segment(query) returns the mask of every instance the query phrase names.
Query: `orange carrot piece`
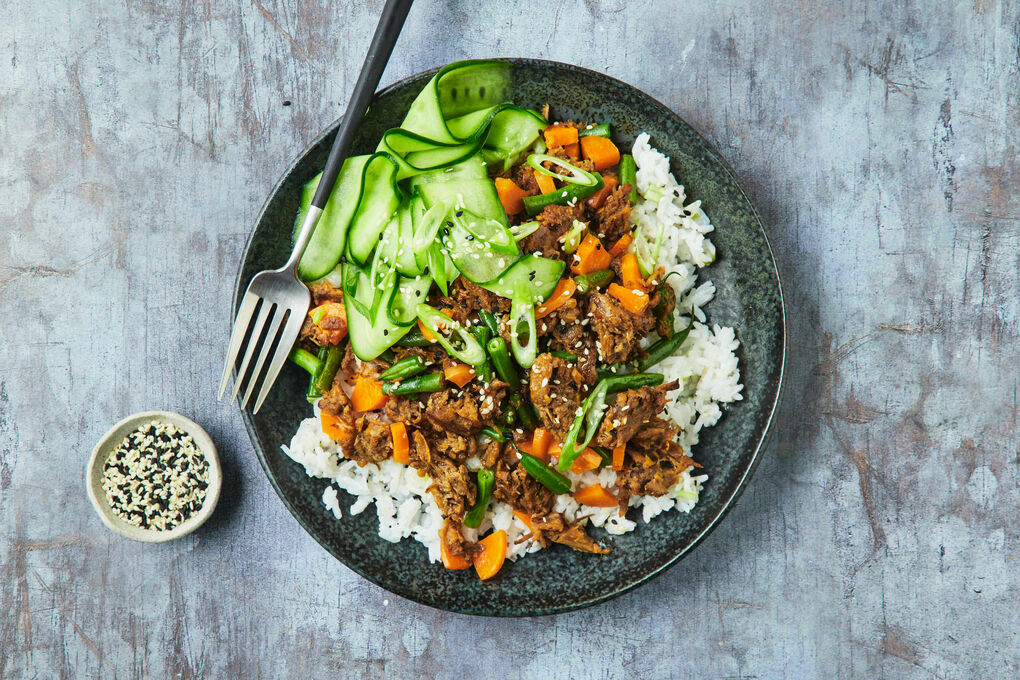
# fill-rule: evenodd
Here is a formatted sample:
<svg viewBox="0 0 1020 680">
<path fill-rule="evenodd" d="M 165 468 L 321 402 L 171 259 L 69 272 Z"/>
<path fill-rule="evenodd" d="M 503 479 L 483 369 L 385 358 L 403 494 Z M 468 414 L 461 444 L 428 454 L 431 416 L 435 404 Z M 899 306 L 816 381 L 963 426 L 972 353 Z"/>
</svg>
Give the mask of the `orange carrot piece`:
<svg viewBox="0 0 1020 680">
<path fill-rule="evenodd" d="M 583 156 L 592 161 L 596 171 L 600 171 L 616 165 L 620 162 L 620 152 L 614 143 L 608 137 L 590 136 L 580 138 L 580 143 Z"/>
<path fill-rule="evenodd" d="M 618 180 L 612 177 L 604 177 L 604 186 L 586 199 L 585 200 L 587 206 L 595 210 L 601 209 L 609 195 L 616 189 L 619 184 Z"/>
<path fill-rule="evenodd" d="M 626 445 L 622 444 L 613 449 L 612 454 L 612 469 L 618 471 L 623 469 L 624 460 Z"/>
<path fill-rule="evenodd" d="M 576 143 L 564 145 L 564 150 L 570 157 L 575 158 L 580 158 L 581 154 L 580 145 Z"/>
<path fill-rule="evenodd" d="M 612 260 L 611 256 L 605 249 L 597 237 L 589 233 L 584 238 L 575 252 L 571 270 L 575 274 L 581 275 L 608 268 Z"/>
<path fill-rule="evenodd" d="M 435 342 L 436 338 L 434 334 L 425 326 L 421 319 L 418 319 L 417 324 L 422 333 L 425 338 L 431 342 Z"/>
<path fill-rule="evenodd" d="M 528 514 L 518 511 L 514 510 L 513 513 L 527 528 L 532 534 L 538 534 L 537 529 L 532 519 Z"/>
<path fill-rule="evenodd" d="M 494 181 L 499 198 L 508 216 L 512 216 L 518 214 L 524 210 L 523 198 L 527 195 L 525 191 L 518 186 L 512 179 L 497 177 Z"/>
<path fill-rule="evenodd" d="M 596 484 L 579 490 L 573 494 L 574 498 L 581 504 L 593 507 L 616 507 L 619 503 L 618 499 L 611 493 L 599 484 Z"/>
<path fill-rule="evenodd" d="M 571 472 L 577 474 L 581 474 L 590 470 L 596 469 L 602 462 L 602 458 L 597 452 L 590 448 L 585 448 L 571 466 Z"/>
<path fill-rule="evenodd" d="M 524 439 L 515 440 L 516 447 L 523 453 L 534 455 L 533 452 L 533 440 L 529 438 Z"/>
<path fill-rule="evenodd" d="M 548 458 L 548 452 L 553 440 L 552 434 L 544 428 L 538 426 L 533 433 L 532 446 L 532 455 L 533 455 L 547 462 Z"/>
<path fill-rule="evenodd" d="M 639 315 L 647 306 L 649 302 L 649 296 L 645 291 L 639 290 L 629 289 L 612 282 L 608 288 L 608 293 L 618 299 L 628 311 Z"/>
<path fill-rule="evenodd" d="M 450 360 L 444 361 L 444 373 L 446 380 L 453 383 L 462 388 L 474 379 L 477 374 L 474 368 L 467 364 Z"/>
<path fill-rule="evenodd" d="M 393 446 L 393 458 L 395 462 L 404 463 L 409 463 L 409 441 L 406 426 L 401 422 L 395 422 L 390 424 L 391 435 Z"/>
<path fill-rule="evenodd" d="M 352 429 L 350 424 L 342 419 L 338 416 L 322 411 L 320 414 L 320 420 L 322 427 L 323 433 L 330 437 L 333 441 L 340 441 L 348 438 Z"/>
<path fill-rule="evenodd" d="M 354 410 L 359 412 L 375 410 L 383 407 L 388 400 L 388 396 L 383 393 L 383 386 L 382 382 L 365 376 L 358 376 L 354 389 L 351 396 L 351 402 Z"/>
<path fill-rule="evenodd" d="M 556 190 L 555 182 L 552 177 L 541 172 L 536 171 L 534 175 L 539 188 L 542 194 L 550 193 Z"/>
<path fill-rule="evenodd" d="M 629 252 L 623 255 L 620 265 L 622 281 L 625 287 L 638 290 L 645 290 L 645 283 L 640 271 L 639 265 L 636 254 Z"/>
<path fill-rule="evenodd" d="M 633 239 L 630 233 L 626 233 L 610 248 L 610 256 L 616 257 L 626 252 Z"/>
<path fill-rule="evenodd" d="M 566 278 L 560 280 L 549 299 L 544 302 L 535 309 L 535 316 L 536 320 L 541 319 L 553 312 L 556 309 L 562 306 L 573 296 L 577 289 L 577 283 L 571 278 Z"/>
<path fill-rule="evenodd" d="M 478 545 L 484 549 L 474 556 L 474 566 L 480 580 L 486 580 L 496 575 L 504 564 L 507 550 L 507 536 L 503 529 L 490 534 L 479 541 Z"/>
<path fill-rule="evenodd" d="M 439 531 L 441 551 L 441 559 L 445 568 L 452 570 L 461 570 L 471 568 L 472 562 L 466 557 L 451 554 L 448 550 L 446 542 L 443 536 L 447 526 L 444 523 L 444 527 Z"/>
<path fill-rule="evenodd" d="M 574 127 L 563 125 L 552 125 L 545 128 L 543 134 L 546 146 L 550 148 L 578 143 L 579 139 L 578 130 Z"/>
</svg>

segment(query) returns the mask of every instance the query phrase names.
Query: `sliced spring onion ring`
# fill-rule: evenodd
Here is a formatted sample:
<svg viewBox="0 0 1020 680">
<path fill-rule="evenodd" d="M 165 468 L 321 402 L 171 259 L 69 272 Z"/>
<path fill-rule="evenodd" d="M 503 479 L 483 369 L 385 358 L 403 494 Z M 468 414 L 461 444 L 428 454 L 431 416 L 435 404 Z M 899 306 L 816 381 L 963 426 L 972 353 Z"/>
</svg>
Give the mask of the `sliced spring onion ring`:
<svg viewBox="0 0 1020 680">
<path fill-rule="evenodd" d="M 598 181 L 595 175 L 559 158 L 546 154 L 531 154 L 527 160 L 527 164 L 537 171 L 568 183 L 584 186 L 594 186 Z M 570 173 L 568 176 L 543 167 L 543 162 L 550 162 L 554 165 L 562 168 Z"/>
<path fill-rule="evenodd" d="M 580 243 L 584 233 L 587 228 L 586 224 L 575 219 L 570 230 L 563 234 L 559 240 L 563 244 L 562 249 L 565 253 L 570 254 L 575 252 Z"/>
<path fill-rule="evenodd" d="M 537 357 L 537 334 L 534 298 L 530 288 L 521 280 L 517 285 L 511 300 L 510 323 L 510 338 L 511 349 L 519 365 L 526 370 L 531 367 Z M 526 336 L 526 341 L 522 344 L 521 339 L 522 335 Z"/>
<path fill-rule="evenodd" d="M 519 251 L 513 235 L 508 228 L 495 220 L 484 218 L 468 210 L 458 210 L 452 215 L 452 220 L 458 224 L 475 237 L 488 243 L 493 249 L 511 255 L 518 255 Z"/>
<path fill-rule="evenodd" d="M 582 404 L 580 413 L 576 415 L 563 444 L 558 465 L 558 469 L 562 472 L 569 470 L 578 456 L 591 442 L 595 437 L 605 411 L 608 383 L 602 379 Z M 583 442 L 578 442 L 582 425 L 586 427 Z"/>
<path fill-rule="evenodd" d="M 534 232 L 539 228 L 540 224 L 538 221 L 533 220 L 519 225 L 510 227 L 510 231 L 514 235 L 514 239 L 519 242 Z"/>
<path fill-rule="evenodd" d="M 408 326 L 415 323 L 417 316 L 417 304 L 426 297 L 432 282 L 432 278 L 428 276 L 419 276 L 414 278 L 399 277 L 398 281 L 390 299 L 387 311 L 390 322 L 400 326 Z"/>
<path fill-rule="evenodd" d="M 472 333 L 466 328 L 444 313 L 424 303 L 419 303 L 417 313 L 420 320 L 436 337 L 437 342 L 443 347 L 450 356 L 464 363 L 471 365 L 477 365 L 485 359 L 485 351 Z"/>
</svg>

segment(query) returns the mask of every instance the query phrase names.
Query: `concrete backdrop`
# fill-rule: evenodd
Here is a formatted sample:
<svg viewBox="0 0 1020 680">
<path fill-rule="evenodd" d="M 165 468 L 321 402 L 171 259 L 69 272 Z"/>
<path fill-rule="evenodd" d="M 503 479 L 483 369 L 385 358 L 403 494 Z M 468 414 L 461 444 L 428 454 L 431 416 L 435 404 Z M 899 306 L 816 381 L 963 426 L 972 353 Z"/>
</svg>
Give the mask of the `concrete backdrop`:
<svg viewBox="0 0 1020 680">
<path fill-rule="evenodd" d="M 414 7 L 383 82 L 461 58 L 494 55 L 535 56 L 577 63 L 634 83 L 680 113 L 723 152 L 759 209 L 783 270 L 789 308 L 789 367 L 784 415 L 753 481 L 725 522 L 692 556 L 654 582 L 608 604 L 566 615 L 528 620 L 491 620 L 441 613 L 392 596 L 345 569 L 302 532 L 263 478 L 235 409 L 217 404 L 213 390 L 226 339 L 229 296 L 243 242 L 268 191 L 300 149 L 344 109 L 382 0 L 131 0 L 7 0 L 0 4 L 0 644 L 0 678 L 280 678 L 394 677 L 613 678 L 988 678 L 1020 675 L 1017 388 L 1020 245 L 1020 6 L 1008 0 L 952 2 L 728 1 L 424 2 Z M 100 525 L 83 494 L 82 466 L 96 438 L 122 415 L 149 408 L 174 408 L 199 420 L 217 440 L 226 470 L 226 493 L 215 516 L 196 536 L 159 548 L 120 540 Z"/>
</svg>

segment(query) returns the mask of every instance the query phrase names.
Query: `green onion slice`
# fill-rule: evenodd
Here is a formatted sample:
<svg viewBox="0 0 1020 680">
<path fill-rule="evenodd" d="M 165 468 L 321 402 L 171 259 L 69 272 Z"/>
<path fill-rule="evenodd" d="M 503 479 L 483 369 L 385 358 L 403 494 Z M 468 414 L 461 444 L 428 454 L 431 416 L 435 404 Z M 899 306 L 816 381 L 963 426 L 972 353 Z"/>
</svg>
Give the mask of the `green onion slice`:
<svg viewBox="0 0 1020 680">
<path fill-rule="evenodd" d="M 569 470 L 576 458 L 594 439 L 604 414 L 608 389 L 607 381 L 601 380 L 590 395 L 585 399 L 568 432 L 562 448 L 558 465 L 558 469 L 562 472 Z M 583 441 L 579 443 L 579 437 L 582 426 L 586 427 Z"/>
<path fill-rule="evenodd" d="M 514 234 L 514 239 L 519 242 L 534 232 L 539 228 L 540 224 L 538 221 L 533 220 L 519 225 L 510 227 L 510 231 Z"/>
<path fill-rule="evenodd" d="M 537 171 L 568 183 L 586 186 L 594 186 L 598 180 L 595 175 L 559 158 L 546 154 L 531 154 L 527 160 L 527 164 Z M 554 166 L 558 166 L 571 174 L 568 175 L 562 174 L 546 168 L 541 163 L 550 161 Z"/>
<path fill-rule="evenodd" d="M 519 282 L 511 300 L 510 323 L 510 331 L 511 349 L 519 365 L 526 370 L 531 367 L 537 357 L 537 334 L 534 299 L 530 291 L 523 282 Z M 525 339 L 522 343 L 522 335 Z"/>
<path fill-rule="evenodd" d="M 422 322 L 436 337 L 437 342 L 443 347 L 450 356 L 462 362 L 473 366 L 482 362 L 486 358 L 484 349 L 472 333 L 466 328 L 444 313 L 425 303 L 419 303 L 417 309 L 418 317 Z"/>
</svg>

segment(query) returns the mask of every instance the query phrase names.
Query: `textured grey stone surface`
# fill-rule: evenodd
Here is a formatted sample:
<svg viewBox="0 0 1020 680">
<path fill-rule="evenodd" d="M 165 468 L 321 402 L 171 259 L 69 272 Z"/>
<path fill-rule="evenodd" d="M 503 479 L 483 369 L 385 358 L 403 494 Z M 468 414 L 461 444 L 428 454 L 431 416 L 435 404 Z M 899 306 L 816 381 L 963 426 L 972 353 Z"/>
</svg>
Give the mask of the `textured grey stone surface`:
<svg viewBox="0 0 1020 680">
<path fill-rule="evenodd" d="M 1020 280 L 1020 7 L 1008 1 L 878 3 L 808 2 L 418 2 L 385 77 L 386 82 L 456 59 L 489 55 L 538 56 L 576 63 L 632 82 L 682 114 L 727 156 L 767 224 L 785 277 L 791 338 L 784 415 L 754 480 L 722 526 L 684 563 L 639 590 L 594 609 L 532 620 L 477 619 L 439 612 L 394 597 L 349 572 L 303 533 L 278 501 L 254 459 L 237 412 L 214 401 L 231 289 L 242 244 L 261 203 L 292 157 L 342 110 L 382 2 L 299 0 L 76 2 L 9 0 L 0 7 L 0 678 L 336 677 L 679 678 L 1017 677 L 1020 672 L 1017 387 Z M 227 480 L 215 518 L 193 537 L 163 547 L 130 543 L 107 532 L 86 503 L 82 469 L 93 442 L 120 416 L 148 408 L 174 408 L 202 422 L 219 443 Z"/>
</svg>

